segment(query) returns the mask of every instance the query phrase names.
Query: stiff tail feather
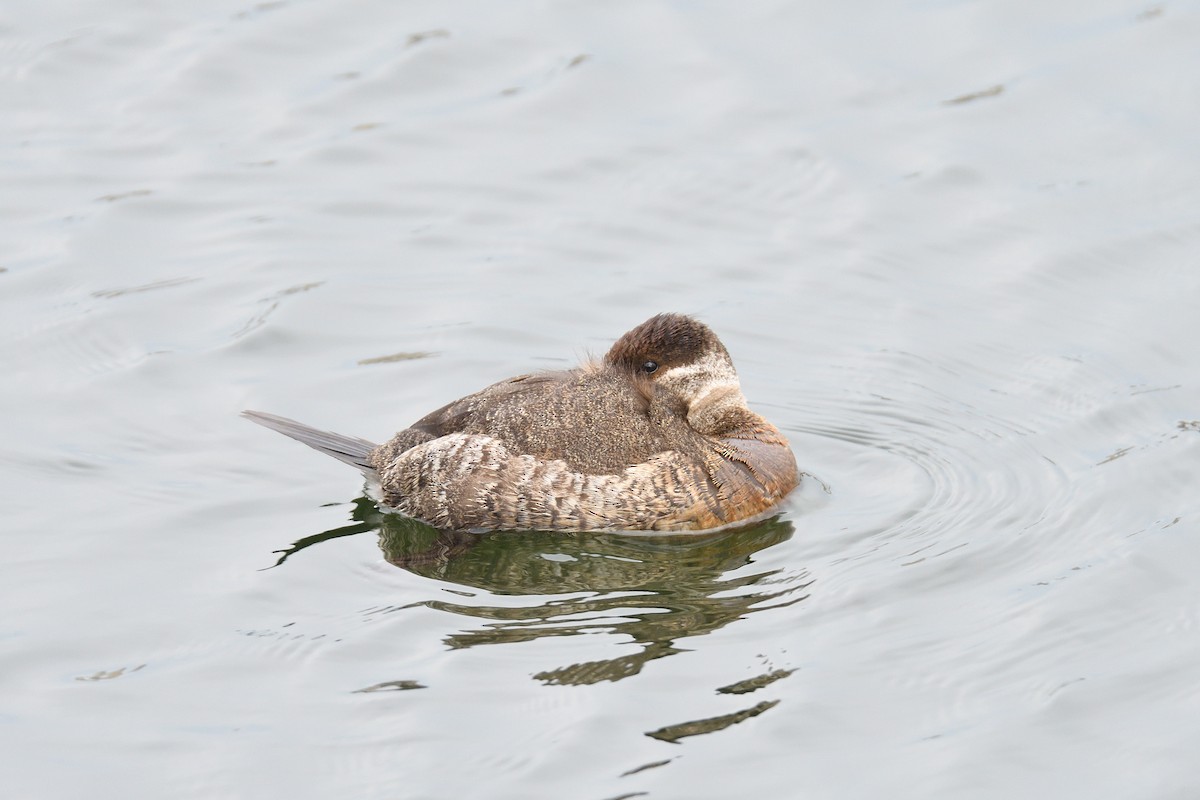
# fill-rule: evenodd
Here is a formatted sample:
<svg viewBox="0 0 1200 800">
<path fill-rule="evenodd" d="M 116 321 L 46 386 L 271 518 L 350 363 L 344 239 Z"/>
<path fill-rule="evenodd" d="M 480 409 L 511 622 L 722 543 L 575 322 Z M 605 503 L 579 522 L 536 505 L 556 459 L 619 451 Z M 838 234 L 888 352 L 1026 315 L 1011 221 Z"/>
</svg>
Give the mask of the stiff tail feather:
<svg viewBox="0 0 1200 800">
<path fill-rule="evenodd" d="M 242 416 L 252 421 L 283 434 L 336 459 L 357 468 L 365 473 L 371 473 L 373 469 L 369 462 L 369 455 L 378 445 L 364 439 L 319 430 L 284 417 L 256 411 L 247 410 L 242 412 Z"/>
</svg>

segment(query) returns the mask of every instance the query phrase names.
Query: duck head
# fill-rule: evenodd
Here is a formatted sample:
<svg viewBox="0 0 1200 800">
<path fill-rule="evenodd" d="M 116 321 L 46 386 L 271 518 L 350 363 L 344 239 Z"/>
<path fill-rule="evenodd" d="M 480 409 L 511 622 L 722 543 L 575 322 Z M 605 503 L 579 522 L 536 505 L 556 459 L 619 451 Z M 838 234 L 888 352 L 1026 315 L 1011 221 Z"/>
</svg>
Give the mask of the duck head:
<svg viewBox="0 0 1200 800">
<path fill-rule="evenodd" d="M 715 334 L 703 323 L 682 314 L 659 314 L 626 333 L 617 340 L 604 358 L 605 364 L 629 375 L 652 405 L 664 404 L 687 419 L 688 424 L 699 433 L 715 437 L 729 436 L 755 426 L 762 419 L 748 408 L 737 374 L 727 350 Z"/>
</svg>

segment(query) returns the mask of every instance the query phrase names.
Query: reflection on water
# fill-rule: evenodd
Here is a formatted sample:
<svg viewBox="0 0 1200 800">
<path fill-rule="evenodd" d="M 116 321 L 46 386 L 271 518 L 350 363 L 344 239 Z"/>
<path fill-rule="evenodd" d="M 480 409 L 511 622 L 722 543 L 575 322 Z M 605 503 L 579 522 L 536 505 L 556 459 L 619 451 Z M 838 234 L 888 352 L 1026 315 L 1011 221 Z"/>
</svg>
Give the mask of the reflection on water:
<svg viewBox="0 0 1200 800">
<path fill-rule="evenodd" d="M 611 659 L 573 664 L 540 672 L 534 677 L 550 684 L 585 684 L 618 680 L 638 673 L 646 662 L 682 651 L 675 643 L 682 638 L 709 633 L 750 614 L 799 602 L 812 581 L 805 575 L 784 575 L 776 569 L 726 576 L 752 562 L 752 554 L 791 538 L 792 524 L 780 519 L 711 534 L 636 536 L 631 534 L 516 532 L 478 534 L 441 531 L 414 520 L 382 512 L 366 497 L 355 500 L 352 516 L 356 523 L 300 539 L 281 555 L 280 564 L 299 550 L 329 539 L 375 530 L 385 560 L 415 574 L 498 595 L 529 597 L 528 605 L 469 605 L 432 598 L 420 604 L 482 621 L 478 627 L 451 633 L 444 642 L 454 649 L 605 631 L 624 634 L 642 647 L 638 652 Z"/>
<path fill-rule="evenodd" d="M 716 732 L 758 715 L 778 705 L 779 700 L 761 702 L 752 707 L 733 713 L 710 718 L 667 726 L 647 733 L 650 737 L 669 742 L 676 743 L 682 738 Z"/>
</svg>

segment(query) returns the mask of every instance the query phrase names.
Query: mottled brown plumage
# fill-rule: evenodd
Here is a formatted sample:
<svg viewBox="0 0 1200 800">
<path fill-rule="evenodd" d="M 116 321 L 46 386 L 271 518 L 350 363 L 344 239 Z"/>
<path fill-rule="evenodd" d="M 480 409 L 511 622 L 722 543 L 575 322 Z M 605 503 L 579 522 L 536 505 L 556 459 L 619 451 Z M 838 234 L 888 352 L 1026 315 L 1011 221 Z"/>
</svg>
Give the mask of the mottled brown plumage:
<svg viewBox="0 0 1200 800">
<path fill-rule="evenodd" d="M 382 502 L 398 511 L 444 529 L 643 530 L 694 530 L 714 528 L 758 516 L 772 508 L 798 483 L 797 465 L 786 440 L 774 426 L 748 408 L 727 350 L 707 326 L 681 314 L 660 314 L 622 336 L 602 360 L 570 370 L 520 376 L 491 386 L 432 412 L 382 445 L 320 431 L 271 415 L 245 411 L 247 416 L 355 466 L 379 480 Z"/>
</svg>

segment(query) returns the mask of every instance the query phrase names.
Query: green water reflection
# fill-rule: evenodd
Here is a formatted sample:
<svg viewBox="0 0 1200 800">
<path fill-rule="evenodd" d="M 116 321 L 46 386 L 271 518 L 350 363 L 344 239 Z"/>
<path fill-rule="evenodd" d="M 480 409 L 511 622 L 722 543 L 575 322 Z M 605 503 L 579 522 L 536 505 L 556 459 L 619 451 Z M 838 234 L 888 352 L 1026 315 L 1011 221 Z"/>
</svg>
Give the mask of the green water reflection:
<svg viewBox="0 0 1200 800">
<path fill-rule="evenodd" d="M 810 581 L 805 574 L 785 574 L 779 569 L 747 570 L 754 553 L 786 541 L 793 535 L 792 523 L 777 519 L 734 530 L 708 534 L 640 536 L 626 534 L 517 532 L 478 534 L 439 531 L 420 522 L 381 512 L 368 498 L 358 498 L 352 512 L 355 523 L 302 539 L 282 554 L 279 564 L 306 547 L 332 538 L 375 531 L 385 560 L 418 575 L 456 585 L 463 596 L 474 598 L 481 592 L 529 598 L 527 604 L 488 605 L 429 599 L 419 604 L 480 621 L 478 625 L 449 634 L 444 643 L 453 648 L 528 641 L 550 636 L 571 636 L 602 631 L 625 635 L 638 645 L 640 650 L 616 658 L 573 664 L 540 672 L 534 678 L 553 684 L 584 684 L 618 680 L 638 673 L 648 661 L 684 651 L 678 640 L 710 633 L 751 614 L 805 600 Z"/>
</svg>

